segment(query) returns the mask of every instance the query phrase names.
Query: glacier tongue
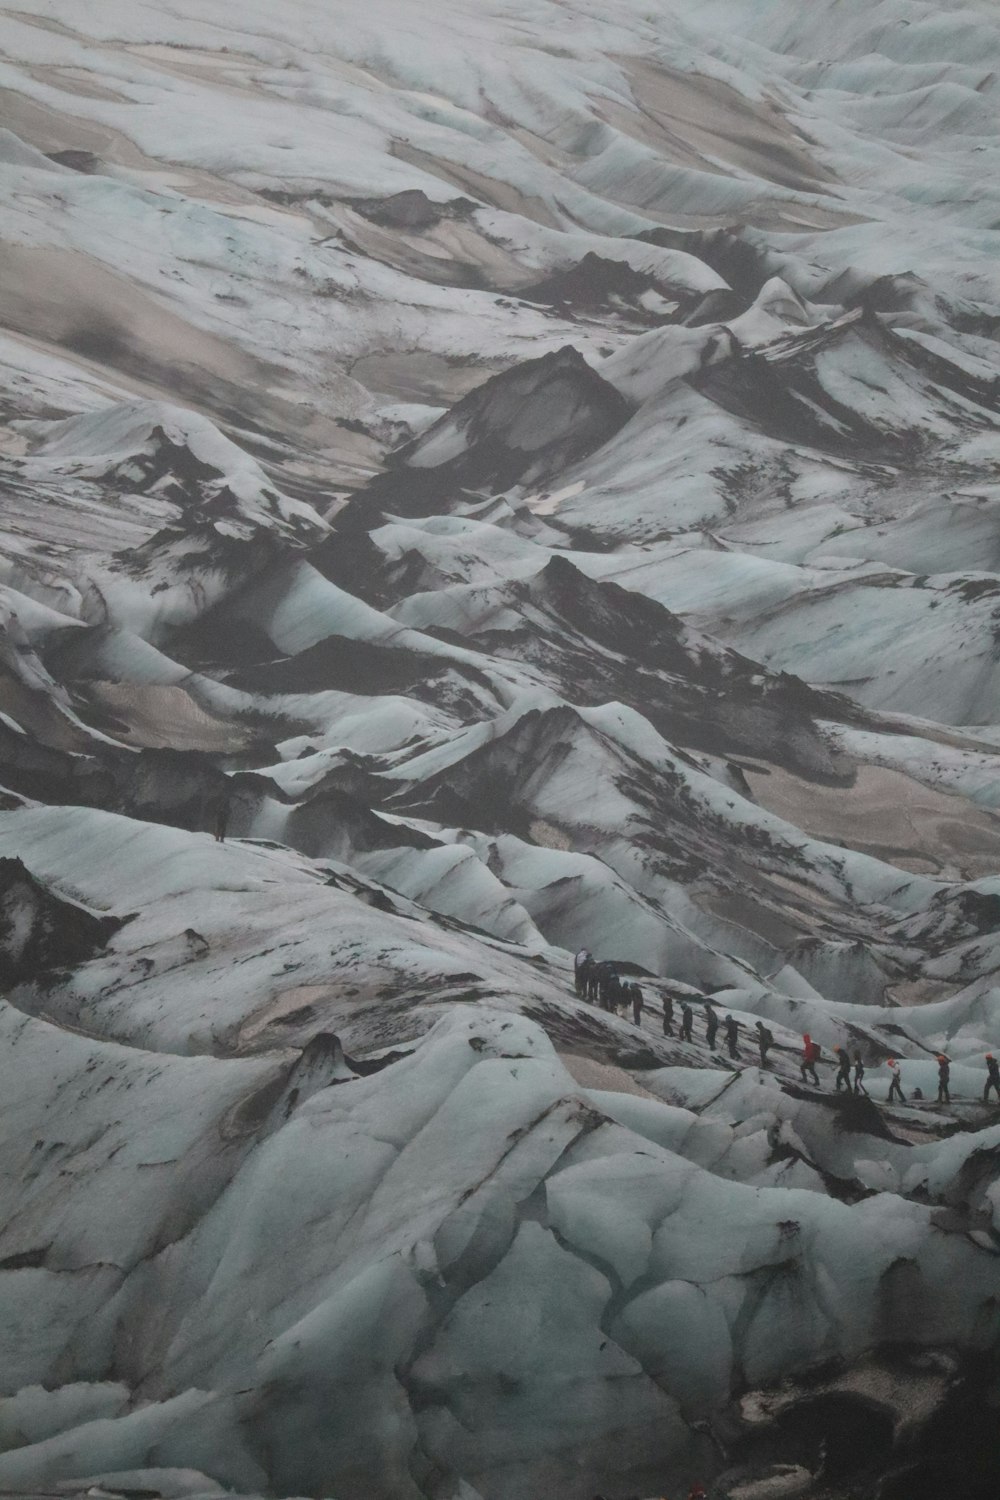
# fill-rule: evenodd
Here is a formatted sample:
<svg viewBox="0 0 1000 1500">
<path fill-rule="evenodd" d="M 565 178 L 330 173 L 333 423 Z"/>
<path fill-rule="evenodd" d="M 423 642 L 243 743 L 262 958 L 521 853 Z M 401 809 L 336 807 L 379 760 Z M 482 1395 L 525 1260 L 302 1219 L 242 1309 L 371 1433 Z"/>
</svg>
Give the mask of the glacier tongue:
<svg viewBox="0 0 1000 1500">
<path fill-rule="evenodd" d="M 311 0 L 80 5 L 24 0 L 0 20 L 0 1405 L 0 1491 L 40 1495 L 337 1497 L 341 1500 L 631 1500 L 708 1489 L 714 1500 L 994 1499 L 1000 1127 L 988 1066 L 1000 1052 L 1000 424 L 997 130 L 1000 26 L 991 7 L 896 0 L 602 0 Z M 574 978 L 583 949 L 641 988 L 614 1009 Z M 800 1065 L 806 1035 L 820 1047 L 818 1085 Z M 839 1051 L 864 1083 L 834 1086 Z"/>
</svg>

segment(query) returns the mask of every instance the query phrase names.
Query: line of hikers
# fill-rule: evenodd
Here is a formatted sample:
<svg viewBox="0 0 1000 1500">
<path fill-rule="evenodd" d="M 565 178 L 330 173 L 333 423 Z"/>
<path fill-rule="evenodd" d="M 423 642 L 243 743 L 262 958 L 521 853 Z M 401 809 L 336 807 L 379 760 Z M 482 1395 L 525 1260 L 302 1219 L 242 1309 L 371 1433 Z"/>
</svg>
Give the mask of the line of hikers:
<svg viewBox="0 0 1000 1500">
<path fill-rule="evenodd" d="M 846 1048 L 836 1045 L 833 1050 L 838 1063 L 834 1090 L 839 1093 L 843 1087 L 852 1093 L 868 1095 L 863 1083 L 865 1071 L 860 1052 L 855 1052 L 853 1063 Z M 944 1053 L 935 1054 L 938 1074 L 937 1104 L 951 1103 L 950 1084 L 951 1061 Z M 995 1092 L 997 1104 L 1000 1104 L 1000 1064 L 994 1054 L 988 1052 L 985 1056 L 987 1079 L 983 1092 L 983 1103 L 989 1102 L 990 1093 Z M 801 1074 L 804 1082 L 808 1074 L 818 1086 L 815 1063 L 819 1056 L 819 1048 L 806 1033 L 801 1064 Z M 887 1102 L 908 1103 L 902 1088 L 900 1066 L 895 1058 L 889 1057 L 887 1062 L 890 1078 Z M 920 1088 L 914 1088 L 912 1098 L 922 1100 L 924 1096 Z"/>
<path fill-rule="evenodd" d="M 576 995 L 612 1013 L 632 1011 L 633 1024 L 640 1027 L 645 1002 L 642 990 L 636 982 L 623 980 L 614 961 L 596 961 L 588 950 L 580 950 L 573 963 Z M 720 1029 L 723 1033 L 729 1058 L 738 1060 L 741 1025 L 729 1012 L 722 1019 L 710 1000 L 704 1003 L 705 1035 L 709 1050 L 714 1051 Z M 846 1088 L 849 1093 L 870 1097 L 864 1085 L 865 1067 L 859 1050 L 851 1057 L 846 1047 L 834 1046 L 836 1062 L 835 1092 Z M 821 1047 L 805 1032 L 800 1060 L 801 1081 L 822 1087 L 816 1065 L 822 1059 Z M 987 1103 L 992 1090 L 1000 1105 L 1000 1064 L 992 1052 L 985 1055 L 987 1077 L 982 1100 Z M 774 1035 L 761 1019 L 756 1021 L 754 1029 L 760 1068 L 767 1068 L 767 1054 L 774 1043 Z M 938 1075 L 937 1103 L 950 1103 L 950 1058 L 937 1053 Z M 694 1041 L 694 1009 L 686 999 L 680 1003 L 679 1040 Z M 889 1102 L 908 1102 L 902 1090 L 899 1063 L 892 1057 L 887 1062 L 890 1074 Z M 663 1035 L 674 1037 L 675 1012 L 674 1001 L 670 995 L 663 995 Z M 921 1091 L 915 1088 L 913 1098 L 923 1099 Z"/>
<path fill-rule="evenodd" d="M 997 1105 L 1000 1105 L 1000 1064 L 994 1054 L 988 1052 L 985 1056 L 987 1078 L 982 1097 L 984 1103 L 988 1103 L 991 1092 L 995 1093 Z M 950 1103 L 950 1060 L 945 1054 L 937 1054 L 936 1059 L 938 1066 L 938 1082 L 937 1103 Z M 908 1101 L 902 1089 L 899 1063 L 895 1059 L 891 1058 L 886 1062 L 890 1073 L 890 1085 L 887 1102 L 897 1101 L 904 1104 Z M 922 1098 L 922 1092 L 918 1089 L 914 1089 L 913 1096 L 916 1100 Z"/>
<path fill-rule="evenodd" d="M 637 983 L 622 979 L 614 961 L 596 961 L 588 950 L 580 950 L 574 960 L 574 981 L 577 997 L 590 1002 L 611 1013 L 631 1011 L 634 1024 L 640 1026 L 645 1003 L 643 992 Z M 728 1054 L 733 1059 L 738 1058 L 740 1024 L 730 1013 L 721 1019 L 709 1001 L 705 1006 L 706 1032 L 709 1048 L 714 1050 L 719 1029 L 723 1031 Z M 680 1004 L 679 1036 L 682 1040 L 693 1041 L 694 1012 L 687 1000 Z M 766 1066 L 767 1051 L 774 1043 L 773 1035 L 763 1022 L 757 1021 L 756 1038 L 762 1066 Z M 666 994 L 663 999 L 663 1035 L 673 1036 L 675 1015 L 673 998 Z"/>
<path fill-rule="evenodd" d="M 637 983 L 622 980 L 616 964 L 608 961 L 597 962 L 588 951 L 584 950 L 576 955 L 574 967 L 575 990 L 578 998 L 586 1000 L 609 1012 L 616 1013 L 622 1009 L 626 1014 L 631 1008 L 634 1024 L 640 1025 L 644 1002 L 642 990 Z"/>
</svg>

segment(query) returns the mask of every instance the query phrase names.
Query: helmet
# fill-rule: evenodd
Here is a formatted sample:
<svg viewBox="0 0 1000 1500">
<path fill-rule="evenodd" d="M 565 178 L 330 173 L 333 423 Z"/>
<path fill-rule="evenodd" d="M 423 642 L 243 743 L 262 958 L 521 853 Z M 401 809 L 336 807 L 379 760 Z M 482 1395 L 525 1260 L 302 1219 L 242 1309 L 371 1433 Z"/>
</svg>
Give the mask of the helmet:
<svg viewBox="0 0 1000 1500">
<path fill-rule="evenodd" d="M 987 1060 L 994 1060 L 994 1054 L 990 1053 L 985 1055 Z"/>
<path fill-rule="evenodd" d="M 935 1059 L 940 1063 L 946 1062 L 947 1060 L 946 1056 L 942 1054 L 938 1054 Z"/>
<path fill-rule="evenodd" d="M 886 1060 L 889 1067 L 893 1067 L 897 1064 L 894 1058 L 890 1058 Z"/>
</svg>

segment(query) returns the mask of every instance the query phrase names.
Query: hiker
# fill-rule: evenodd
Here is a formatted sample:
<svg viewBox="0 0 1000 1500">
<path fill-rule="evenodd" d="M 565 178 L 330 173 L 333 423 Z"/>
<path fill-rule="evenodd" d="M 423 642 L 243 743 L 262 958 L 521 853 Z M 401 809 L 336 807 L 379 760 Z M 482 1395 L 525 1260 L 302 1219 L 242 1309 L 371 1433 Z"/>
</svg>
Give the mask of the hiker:
<svg viewBox="0 0 1000 1500">
<path fill-rule="evenodd" d="M 890 1072 L 890 1085 L 887 1102 L 891 1104 L 896 1097 L 902 1105 L 907 1102 L 901 1087 L 901 1078 L 899 1066 L 895 1059 L 891 1058 L 886 1062 Z"/>
<path fill-rule="evenodd" d="M 739 1030 L 739 1024 L 732 1015 L 728 1014 L 725 1019 L 724 1026 L 729 1057 L 735 1060 L 739 1055 L 737 1043 Z"/>
<path fill-rule="evenodd" d="M 228 791 L 221 795 L 216 807 L 214 827 L 214 837 L 216 842 L 224 842 L 228 831 L 231 811 L 231 805 Z"/>
<path fill-rule="evenodd" d="M 595 978 L 598 1004 L 602 1009 L 607 1010 L 607 971 L 604 962 L 595 964 Z"/>
<path fill-rule="evenodd" d="M 586 995 L 588 1000 L 595 1005 L 600 1004 L 600 983 L 599 964 L 592 958 L 586 974 Z"/>
<path fill-rule="evenodd" d="M 663 1001 L 663 1035 L 672 1037 L 674 1034 L 673 1026 L 674 1014 L 673 999 L 669 996 L 664 996 Z"/>
<path fill-rule="evenodd" d="M 596 975 L 596 963 L 592 956 L 589 956 L 580 972 L 580 982 L 582 999 L 596 1003 L 598 993 Z"/>
<path fill-rule="evenodd" d="M 705 1004 L 706 1028 L 706 1038 L 709 1050 L 714 1052 L 716 1038 L 719 1026 L 718 1016 L 710 1002 Z"/>
<path fill-rule="evenodd" d="M 641 1026 L 641 1019 L 644 1006 L 644 1000 L 641 988 L 637 983 L 633 982 L 630 987 L 633 1018 L 633 1022 L 637 1027 Z"/>
<path fill-rule="evenodd" d="M 937 1058 L 938 1064 L 938 1086 L 937 1103 L 950 1103 L 950 1060 L 943 1054 L 939 1054 Z"/>
<path fill-rule="evenodd" d="M 838 1071 L 836 1076 L 835 1091 L 839 1093 L 843 1084 L 846 1088 L 848 1093 L 851 1094 L 851 1064 L 849 1055 L 846 1048 L 836 1046 L 834 1050 L 838 1058 Z"/>
<path fill-rule="evenodd" d="M 589 951 L 581 950 L 575 955 L 574 964 L 574 981 L 577 997 L 582 999 L 586 997 L 587 981 L 590 965 L 592 961 Z"/>
<path fill-rule="evenodd" d="M 692 1034 L 693 1014 L 691 1007 L 687 1001 L 683 1001 L 681 1008 L 681 1028 L 680 1035 L 682 1040 L 689 1042 L 693 1040 Z"/>
<path fill-rule="evenodd" d="M 862 1095 L 869 1097 L 863 1082 L 865 1074 L 865 1069 L 860 1052 L 856 1052 L 854 1060 L 854 1079 L 853 1090 L 855 1095 Z"/>
<path fill-rule="evenodd" d="M 759 1019 L 756 1023 L 757 1037 L 760 1056 L 760 1067 L 764 1069 L 767 1065 L 767 1052 L 774 1042 L 773 1034 Z"/>
<path fill-rule="evenodd" d="M 997 1100 L 1000 1104 L 1000 1067 L 994 1055 L 990 1053 L 985 1055 L 988 1076 L 983 1095 L 983 1101 L 988 1102 L 990 1090 L 995 1090 Z"/>
<path fill-rule="evenodd" d="M 820 1087 L 820 1082 L 815 1065 L 820 1055 L 820 1049 L 807 1032 L 803 1037 L 803 1047 L 800 1065 L 800 1072 L 803 1083 L 807 1080 L 807 1074 L 816 1086 Z"/>
</svg>

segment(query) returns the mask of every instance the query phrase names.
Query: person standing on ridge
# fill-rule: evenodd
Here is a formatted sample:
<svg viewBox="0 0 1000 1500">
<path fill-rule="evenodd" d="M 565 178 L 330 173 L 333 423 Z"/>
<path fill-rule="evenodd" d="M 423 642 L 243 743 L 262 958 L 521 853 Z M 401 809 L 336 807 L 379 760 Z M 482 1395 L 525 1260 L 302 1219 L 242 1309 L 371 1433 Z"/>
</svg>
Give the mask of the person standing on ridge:
<svg viewBox="0 0 1000 1500">
<path fill-rule="evenodd" d="M 812 1039 L 810 1034 L 806 1033 L 803 1037 L 803 1047 L 800 1064 L 800 1072 L 803 1083 L 807 1081 L 808 1074 L 815 1086 L 820 1087 L 820 1081 L 816 1069 L 816 1062 L 820 1054 L 820 1050 L 818 1046 Z"/>
<path fill-rule="evenodd" d="M 950 1060 L 943 1054 L 939 1054 L 937 1058 L 938 1064 L 938 1086 L 937 1103 L 950 1103 Z"/>
<path fill-rule="evenodd" d="M 834 1050 L 838 1058 L 838 1071 L 836 1076 L 835 1091 L 839 1093 L 842 1086 L 846 1087 L 848 1093 L 851 1093 L 851 1067 L 850 1058 L 846 1048 L 837 1045 Z"/>
<path fill-rule="evenodd" d="M 672 1037 L 674 1033 L 673 1025 L 674 1021 L 674 1009 L 672 997 L 665 995 L 663 999 L 663 1035 Z"/>
<path fill-rule="evenodd" d="M 863 1081 L 865 1074 L 865 1067 L 860 1052 L 856 1052 L 854 1060 L 854 1081 L 853 1090 L 855 1095 L 862 1095 L 869 1097 Z"/>
<path fill-rule="evenodd" d="M 983 1101 L 987 1103 L 991 1089 L 995 1091 L 998 1103 L 1000 1103 L 1000 1065 L 994 1055 L 990 1053 L 985 1056 L 988 1076 L 983 1095 Z"/>
<path fill-rule="evenodd" d="M 739 1055 L 737 1041 L 738 1043 L 739 1024 L 731 1014 L 727 1014 L 724 1024 L 728 1054 L 731 1059 L 737 1059 Z"/>
<path fill-rule="evenodd" d="M 638 983 L 634 982 L 630 985 L 633 1017 L 633 1022 L 637 1027 L 641 1026 L 641 1019 L 644 1006 L 644 1000 L 642 991 Z"/>
<path fill-rule="evenodd" d="M 693 1038 L 692 1033 L 693 1013 L 691 1008 L 687 1001 L 683 1001 L 681 1008 L 681 1029 L 680 1033 L 681 1039 L 687 1042 L 691 1042 Z"/>
<path fill-rule="evenodd" d="M 225 790 L 221 791 L 215 803 L 214 820 L 214 838 L 216 842 L 224 842 L 227 835 L 231 813 L 231 798 L 228 786 Z"/>
<path fill-rule="evenodd" d="M 709 1050 L 714 1052 L 719 1023 L 718 1016 L 711 1003 L 707 1002 L 705 1007 L 706 1025 L 706 1038 Z"/>
<path fill-rule="evenodd" d="M 774 1042 L 773 1035 L 760 1019 L 756 1023 L 757 1036 L 760 1058 L 760 1066 L 763 1070 L 767 1065 L 767 1052 Z"/>
<path fill-rule="evenodd" d="M 580 979 L 582 998 L 589 1002 L 596 1002 L 597 996 L 597 990 L 595 976 L 596 964 L 592 954 L 586 960 L 581 970 Z"/>
<path fill-rule="evenodd" d="M 586 986 L 591 956 L 588 950 L 582 949 L 575 955 L 574 964 L 574 980 L 577 997 L 583 999 L 586 995 Z"/>
<path fill-rule="evenodd" d="M 901 1087 L 901 1076 L 898 1062 L 890 1057 L 887 1062 L 890 1073 L 890 1085 L 887 1102 L 891 1104 L 896 1097 L 902 1105 L 907 1102 Z"/>
</svg>

